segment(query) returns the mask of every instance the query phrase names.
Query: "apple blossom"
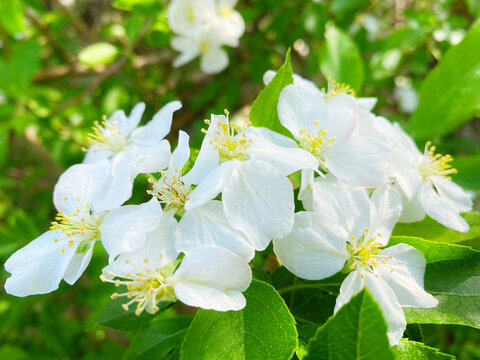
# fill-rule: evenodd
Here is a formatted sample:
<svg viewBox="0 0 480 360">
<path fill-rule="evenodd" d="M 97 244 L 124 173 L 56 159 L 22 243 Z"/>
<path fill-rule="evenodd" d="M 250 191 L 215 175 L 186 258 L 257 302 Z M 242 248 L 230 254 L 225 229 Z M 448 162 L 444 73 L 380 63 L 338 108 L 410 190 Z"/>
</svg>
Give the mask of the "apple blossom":
<svg viewBox="0 0 480 360">
<path fill-rule="evenodd" d="M 186 252 L 184 259 L 177 259 L 179 253 L 175 249 L 174 235 L 177 224 L 175 219 L 171 217 L 163 220 L 154 231 L 148 234 L 147 239 L 143 247 L 134 251 L 121 254 L 113 263 L 105 267 L 101 276 L 102 281 L 114 283 L 118 287 L 122 285 L 126 285 L 126 291 L 122 293 L 114 293 L 111 298 L 126 297 L 126 302 L 122 306 L 126 311 L 132 303 L 136 303 L 135 313 L 139 316 L 144 310 L 153 314 L 159 311 L 158 302 L 172 302 L 178 299 L 187 305 L 222 311 L 242 309 L 246 303 L 245 299 L 241 292 L 247 289 L 252 279 L 251 269 L 243 258 L 222 247 L 211 245 L 201 245 Z"/>
<path fill-rule="evenodd" d="M 295 222 L 292 233 L 283 238 L 274 240 L 274 251 L 282 262 L 291 272 L 300 277 L 311 280 L 317 280 L 329 277 L 340 271 L 349 272 L 340 289 L 340 294 L 337 298 L 335 312 L 366 285 L 380 306 L 388 325 L 388 336 L 392 345 L 397 344 L 406 328 L 406 321 L 401 307 L 434 307 L 439 302 L 423 289 L 423 279 L 425 268 L 425 260 L 422 253 L 414 248 L 405 244 L 400 244 L 384 249 L 380 248 L 387 245 L 394 225 L 402 212 L 401 197 L 390 189 L 391 184 L 384 184 L 372 193 L 370 199 L 366 190 L 347 186 L 330 177 L 326 180 L 319 178 L 312 186 L 318 187 L 313 200 L 313 211 L 295 213 Z"/>
<path fill-rule="evenodd" d="M 5 269 L 13 275 L 6 280 L 5 288 L 8 293 L 18 296 L 25 296 L 50 292 L 56 289 L 63 278 L 67 283 L 72 284 L 79 278 L 87 266 L 91 258 L 95 242 L 101 240 L 112 257 L 124 250 L 134 247 L 130 238 L 135 237 L 135 243 L 140 246 L 145 234 L 156 227 L 162 216 L 161 208 L 155 200 L 145 204 L 120 207 L 127 198 L 118 195 L 126 192 L 118 187 L 118 182 L 112 182 L 110 175 L 110 165 L 106 159 L 94 164 L 81 164 L 72 166 L 61 175 L 54 189 L 54 203 L 58 213 L 49 230 L 23 248 L 14 253 L 5 263 Z"/>
</svg>

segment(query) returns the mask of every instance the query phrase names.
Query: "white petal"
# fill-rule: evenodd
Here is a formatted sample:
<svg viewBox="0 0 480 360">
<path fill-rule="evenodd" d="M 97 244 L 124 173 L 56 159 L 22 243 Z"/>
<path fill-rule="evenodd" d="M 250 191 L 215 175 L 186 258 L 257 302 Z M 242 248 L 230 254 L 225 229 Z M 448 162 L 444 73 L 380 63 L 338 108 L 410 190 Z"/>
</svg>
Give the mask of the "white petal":
<svg viewBox="0 0 480 360">
<path fill-rule="evenodd" d="M 357 104 L 359 108 L 364 109 L 370 111 L 374 108 L 377 102 L 377 98 L 373 97 L 363 97 L 357 99 Z"/>
<path fill-rule="evenodd" d="M 104 159 L 109 159 L 115 154 L 111 151 L 109 150 L 104 150 L 97 144 L 92 144 L 88 149 L 86 153 L 85 157 L 83 161 L 84 164 L 93 164 L 100 161 Z"/>
<path fill-rule="evenodd" d="M 133 145 L 136 149 L 137 156 L 132 161 L 136 162 L 136 168 L 133 174 L 133 178 L 140 173 L 148 173 L 159 172 L 167 167 L 169 162 L 171 158 L 170 149 L 170 144 L 166 139 L 151 145 Z"/>
<path fill-rule="evenodd" d="M 10 256 L 10 257 L 5 263 L 5 270 L 12 274 L 6 281 L 5 286 L 6 292 L 12 295 L 23 297 L 31 295 L 48 293 L 57 289 L 76 251 L 78 243 L 71 247 L 67 247 L 67 239 L 60 230 L 55 230 L 46 232 Z M 57 242 L 53 241 L 58 238 Z M 61 249 L 65 249 L 63 253 Z"/>
<path fill-rule="evenodd" d="M 123 129 L 119 129 L 129 134 L 137 127 L 141 120 L 141 118 L 145 110 L 145 103 L 143 102 L 138 102 L 131 111 L 128 118 L 128 126 Z"/>
<path fill-rule="evenodd" d="M 447 227 L 460 232 L 466 232 L 470 229 L 468 223 L 460 216 L 458 211 L 449 204 L 449 202 L 440 197 L 431 184 L 427 182 L 423 182 L 420 187 L 418 193 L 418 200 L 422 205 L 427 215 Z"/>
<path fill-rule="evenodd" d="M 171 45 L 173 49 L 182 53 L 173 60 L 173 66 L 176 68 L 184 65 L 191 61 L 195 58 L 200 55 L 199 47 L 199 43 L 194 39 L 179 37 L 173 37 L 171 41 Z"/>
<path fill-rule="evenodd" d="M 447 202 L 455 209 L 459 212 L 463 212 L 470 211 L 473 206 L 472 195 L 464 190 L 459 186 L 450 180 L 444 177 L 438 176 L 432 176 L 430 179 L 434 184 L 437 191 L 439 195 L 443 200 Z"/>
<path fill-rule="evenodd" d="M 231 226 L 247 234 L 250 242 L 255 249 L 260 250 L 265 249 L 273 238 L 281 238 L 288 234 L 292 229 L 294 218 L 294 207 L 293 190 L 291 182 L 276 169 L 264 161 L 256 160 L 250 160 L 243 162 L 234 162 L 235 168 L 231 175 L 230 181 L 222 193 L 225 214 Z"/>
<path fill-rule="evenodd" d="M 207 133 L 204 138 L 199 152 L 194 164 L 192 168 L 189 173 L 183 176 L 183 180 L 191 184 L 198 184 L 203 181 L 207 174 L 216 169 L 219 165 L 219 160 L 220 162 L 218 151 L 214 149 L 210 142 L 213 137 L 212 132 L 216 131 L 215 130 L 215 125 L 217 117 L 218 116 L 212 115 L 211 124 L 208 129 Z"/>
<path fill-rule="evenodd" d="M 233 175 L 232 175 L 235 170 L 235 166 L 233 161 L 228 161 L 223 163 L 208 174 L 189 195 L 188 199 L 185 203 L 185 209 L 187 211 L 200 206 L 213 199 L 229 184 Z"/>
<path fill-rule="evenodd" d="M 317 89 L 310 86 L 300 86 L 292 84 L 286 86 L 280 93 L 277 110 L 280 121 L 292 134 L 297 139 L 300 137 L 299 130 L 303 128 L 307 129 L 307 133 L 315 133 L 314 121 L 319 120 L 318 128 L 324 128 L 327 118 L 327 113 L 326 106 L 323 94 Z"/>
<path fill-rule="evenodd" d="M 372 193 L 370 200 L 370 228 L 366 238 L 370 239 L 376 237 L 379 242 L 383 245 L 387 244 L 394 226 L 402 212 L 402 199 L 396 188 L 389 183 L 384 183 Z"/>
<path fill-rule="evenodd" d="M 340 289 L 340 294 L 337 298 L 335 309 L 336 312 L 357 293 L 365 286 L 367 287 L 380 307 L 387 323 L 388 329 L 387 335 L 391 345 L 397 344 L 402 337 L 406 327 L 406 320 L 402 309 L 394 294 L 393 290 L 381 279 L 369 272 L 363 272 L 363 279 L 360 275 L 360 271 L 355 270 L 347 276 Z"/>
<path fill-rule="evenodd" d="M 177 147 L 172 154 L 168 168 L 170 172 L 171 171 L 177 169 L 181 171 L 188 160 L 190 156 L 189 140 L 189 136 L 183 131 L 179 131 L 179 135 Z"/>
<path fill-rule="evenodd" d="M 346 249 L 346 240 L 349 234 L 343 229 L 334 223 L 335 221 L 325 216 L 310 212 L 300 212 L 295 214 L 295 220 L 292 232 L 283 238 L 273 240 L 275 254 L 279 257 L 281 263 L 290 271 L 301 278 L 311 280 L 319 280 L 333 275 L 342 269 L 346 261 L 351 256 Z"/>
<path fill-rule="evenodd" d="M 215 47 L 211 45 L 212 47 L 200 57 L 200 66 L 201 70 L 207 74 L 216 74 L 220 72 L 225 69 L 228 65 L 229 60 L 226 51 L 219 47 Z"/>
<path fill-rule="evenodd" d="M 145 242 L 147 234 L 157 228 L 162 218 L 163 213 L 160 205 L 156 198 L 153 198 L 146 203 L 139 205 L 127 205 L 111 211 L 107 212 L 99 228 L 102 242 L 107 252 L 112 259 L 121 253 L 133 251 L 143 246 Z"/>
<path fill-rule="evenodd" d="M 318 169 L 319 165 L 318 160 L 310 153 L 297 147 L 296 143 L 292 139 L 288 139 L 294 143 L 287 147 L 276 144 L 268 139 L 274 136 L 269 134 L 270 130 L 263 128 L 251 128 L 248 133 L 253 141 L 252 142 L 247 149 L 247 153 L 251 158 L 265 161 L 282 172 L 282 174 L 287 175 L 302 169 Z M 282 143 L 288 143 L 285 139 Z"/>
<path fill-rule="evenodd" d="M 345 94 L 340 94 L 327 101 L 327 121 L 325 128 L 327 131 L 327 136 L 330 137 L 335 136 L 338 142 L 349 137 L 354 131 L 357 121 L 357 109 L 355 101 L 352 96 Z"/>
<path fill-rule="evenodd" d="M 87 203 L 92 208 L 92 203 L 101 193 L 102 187 L 109 178 L 110 168 L 110 164 L 107 160 L 103 160 L 95 164 L 82 164 L 74 165 L 67 169 L 60 177 L 55 187 L 53 196 L 55 207 L 60 211 L 66 214 L 71 213 L 75 213 L 77 208 L 85 208 Z"/>
<path fill-rule="evenodd" d="M 365 137 L 353 137 L 339 143 L 335 142 L 331 148 L 325 153 L 325 157 L 329 171 L 342 181 L 353 186 L 360 186 L 370 188 L 374 188 L 387 180 L 385 172 L 385 154 L 389 152 L 389 148 L 387 146 L 373 138 Z"/>
<path fill-rule="evenodd" d="M 313 207 L 314 211 L 327 215 L 335 219 L 337 224 L 342 224 L 350 236 L 352 235 L 356 238 L 360 237 L 364 232 L 366 227 L 370 226 L 370 208 L 368 195 L 366 189 L 352 187 L 343 184 L 331 176 L 326 179 L 319 178 L 312 184 L 313 196 Z"/>
<path fill-rule="evenodd" d="M 193 249 L 186 254 L 181 264 L 173 276 L 169 279 L 174 285 L 175 294 L 179 300 L 188 305 L 221 311 L 234 310 L 240 310 L 245 306 L 246 302 L 244 296 L 240 293 L 247 289 L 251 282 L 252 278 L 251 270 L 247 262 L 242 258 L 230 251 L 224 248 L 210 245 L 203 245 Z"/>
<path fill-rule="evenodd" d="M 228 249 L 249 261 L 254 257 L 254 249 L 247 241 L 246 236 L 241 232 L 232 228 L 227 222 L 223 210 L 223 204 L 219 201 L 211 201 L 198 208 L 186 212 L 180 221 L 175 234 L 176 242 L 176 247 L 179 252 L 183 251 L 187 252 L 197 246 L 202 245 L 217 245 Z"/>
<path fill-rule="evenodd" d="M 182 107 L 181 101 L 173 101 L 168 103 L 160 109 L 146 125 L 138 128 L 133 132 L 131 137 L 136 144 L 151 145 L 156 144 L 168 134 L 170 130 L 173 118 L 173 113 Z"/>
<path fill-rule="evenodd" d="M 381 252 L 381 256 L 392 256 L 392 259 L 387 259 L 387 264 L 378 266 L 379 273 L 384 280 L 391 288 L 394 292 L 401 306 L 420 308 L 429 308 L 434 307 L 438 304 L 438 300 L 424 290 L 424 276 L 426 263 L 423 254 L 418 250 L 406 244 L 399 244 L 386 249 Z"/>
<path fill-rule="evenodd" d="M 117 258 L 101 271 L 106 277 L 111 278 L 108 272 L 112 272 L 117 275 L 134 274 L 138 274 L 138 272 L 144 272 L 148 269 L 152 269 L 161 268 L 177 258 L 178 253 L 175 249 L 174 238 L 174 234 L 177 223 L 172 214 L 166 214 L 156 228 L 148 234 L 145 242 L 142 247 L 130 252 L 120 254 Z"/>
<path fill-rule="evenodd" d="M 85 270 L 89 263 L 91 259 L 93 252 L 94 244 L 93 242 L 85 254 L 76 253 L 72 259 L 65 273 L 63 278 L 68 284 L 72 285 L 78 280 Z"/>
<path fill-rule="evenodd" d="M 409 202 L 402 190 L 403 209 L 402 213 L 398 221 L 407 223 L 419 221 L 423 220 L 425 218 L 426 214 L 421 203 L 419 202 L 417 197 L 413 197 Z"/>
</svg>

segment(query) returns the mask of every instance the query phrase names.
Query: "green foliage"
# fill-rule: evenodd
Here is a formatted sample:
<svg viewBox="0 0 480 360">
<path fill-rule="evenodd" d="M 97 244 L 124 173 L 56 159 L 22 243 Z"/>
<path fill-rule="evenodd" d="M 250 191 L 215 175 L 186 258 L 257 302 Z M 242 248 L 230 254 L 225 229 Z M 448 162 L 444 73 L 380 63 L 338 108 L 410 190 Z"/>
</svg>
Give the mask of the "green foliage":
<svg viewBox="0 0 480 360">
<path fill-rule="evenodd" d="M 107 326 L 113 329 L 124 331 L 129 331 L 138 329 L 149 323 L 153 319 L 155 315 L 148 314 L 147 312 L 143 312 L 140 316 L 135 315 L 135 307 L 131 306 L 126 312 L 121 305 L 126 302 L 124 298 L 119 298 L 110 301 L 105 307 L 100 314 L 97 321 L 97 324 Z M 158 305 L 162 311 L 172 304 L 163 302 Z"/>
<path fill-rule="evenodd" d="M 443 135 L 456 128 L 476 114 L 480 109 L 480 64 L 477 60 L 480 56 L 480 48 L 478 44 L 480 40 L 480 21 L 477 21 L 469 30 L 462 42 L 448 51 L 443 59 L 429 74 L 421 86 L 419 106 L 412 119 L 411 125 L 412 135 L 419 139 L 424 139 L 439 135 Z"/>
<path fill-rule="evenodd" d="M 380 308 L 368 290 L 364 289 L 356 295 L 322 326 L 317 331 L 315 335 L 310 341 L 307 355 L 304 360 L 337 359 L 386 359 L 394 359 L 389 347 L 389 342 L 386 334 L 387 327 Z"/>
<path fill-rule="evenodd" d="M 174 354 L 174 350 L 180 346 L 187 332 L 188 327 L 192 319 L 190 316 L 180 316 L 180 317 L 157 319 L 151 322 L 148 326 L 137 332 L 126 352 L 123 358 L 127 360 L 167 359 L 171 359 Z"/>
<path fill-rule="evenodd" d="M 424 254 L 427 264 L 425 272 L 424 285 L 426 290 L 430 292 L 439 300 L 439 304 L 433 309 L 408 308 L 404 309 L 407 321 L 413 323 L 459 324 L 480 328 L 480 253 L 468 247 L 452 244 L 435 242 L 413 237 L 399 237 L 391 237 L 389 245 L 394 245 L 400 243 L 405 243 L 418 249 Z"/>
<path fill-rule="evenodd" d="M 363 62 L 359 51 L 354 41 L 344 32 L 339 29 L 333 24 L 328 24 L 325 34 L 325 43 L 320 53 L 319 62 L 320 68 L 324 76 L 329 77 L 338 82 L 348 84 L 356 91 L 360 91 L 364 78 Z"/>
<path fill-rule="evenodd" d="M 252 284 L 244 294 L 247 300 L 247 306 L 241 311 L 218 312 L 209 310 L 199 310 L 192 323 L 187 334 L 181 350 L 181 360 L 193 359 L 197 360 L 232 359 L 258 360 L 271 359 L 285 360 L 290 359 L 297 344 L 297 333 L 294 320 L 284 302 L 272 286 L 257 280 L 253 280 Z"/>
<path fill-rule="evenodd" d="M 424 345 L 424 344 L 418 342 L 410 341 L 406 339 L 401 339 L 399 344 L 393 347 L 392 351 L 396 360 L 441 360 L 456 359 L 453 356 L 439 352 L 438 350 Z"/>
<path fill-rule="evenodd" d="M 289 136 L 288 130 L 280 123 L 277 112 L 277 108 L 278 98 L 282 89 L 287 85 L 293 83 L 292 69 L 290 61 L 290 49 L 289 49 L 286 56 L 285 62 L 272 79 L 260 93 L 253 103 L 249 114 L 249 118 L 253 125 L 259 127 L 264 127 Z"/>
<path fill-rule="evenodd" d="M 104 42 L 100 42 L 88 46 L 81 50 L 78 55 L 79 61 L 88 66 L 92 66 L 111 63 L 113 61 L 114 61 L 118 54 L 118 49 L 114 45 Z M 126 33 L 130 35 L 129 37 L 135 36 L 132 34 L 133 30 Z"/>
<path fill-rule="evenodd" d="M 470 226 L 470 230 L 466 233 L 463 233 L 449 229 L 440 224 L 428 217 L 420 222 L 410 223 L 397 223 L 394 229 L 394 235 L 400 235 L 415 236 L 434 241 L 439 242 L 454 243 L 471 246 L 480 250 L 480 214 L 476 211 L 471 211 L 462 215 Z"/>
</svg>

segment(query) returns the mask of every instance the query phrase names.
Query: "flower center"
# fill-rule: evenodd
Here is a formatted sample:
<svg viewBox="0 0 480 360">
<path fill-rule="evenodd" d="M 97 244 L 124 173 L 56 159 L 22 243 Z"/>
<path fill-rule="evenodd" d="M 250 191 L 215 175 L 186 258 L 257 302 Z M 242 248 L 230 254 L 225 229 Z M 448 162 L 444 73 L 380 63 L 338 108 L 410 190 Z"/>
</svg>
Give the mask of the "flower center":
<svg viewBox="0 0 480 360">
<path fill-rule="evenodd" d="M 188 196 L 194 188 L 190 185 L 184 184 L 181 179 L 182 175 L 182 171 L 175 168 L 173 176 L 169 176 L 165 170 L 161 172 L 162 176 L 157 182 L 154 178 L 149 178 L 149 182 L 152 183 L 153 190 L 148 190 L 147 193 L 152 194 L 157 197 L 160 203 L 164 205 L 164 210 L 167 211 L 171 209 L 175 209 L 177 213 L 182 213 L 184 208 L 185 203 L 189 198 Z"/>
<path fill-rule="evenodd" d="M 59 229 L 69 238 L 67 245 L 68 247 L 72 247 L 75 243 L 80 243 L 80 245 L 77 249 L 77 253 L 85 253 L 90 247 L 99 237 L 99 231 L 98 229 L 103 217 L 94 215 L 90 210 L 90 206 L 86 204 L 83 209 L 77 208 L 74 213 L 63 214 L 60 210 L 57 214 L 50 228 L 50 232 Z M 65 247 L 61 249 L 62 253 L 65 251 Z M 58 242 L 58 239 L 54 239 L 54 242 Z M 79 197 L 76 201 L 80 202 Z M 63 199 L 67 200 L 67 196 Z"/>
<path fill-rule="evenodd" d="M 425 144 L 424 156 L 421 162 L 419 163 L 418 168 L 423 178 L 426 179 L 431 176 L 441 176 L 445 177 L 451 181 L 450 174 L 456 174 L 457 170 L 449 163 L 454 159 L 449 155 L 435 154 L 436 147 L 431 145 L 430 140 Z"/>
<path fill-rule="evenodd" d="M 202 40 L 200 44 L 199 49 L 200 53 L 203 54 L 207 53 L 211 46 L 209 42 L 205 40 Z"/>
<path fill-rule="evenodd" d="M 326 99 L 330 99 L 338 95 L 343 93 L 348 94 L 355 96 L 355 91 L 348 85 L 343 83 L 339 83 L 329 77 L 327 77 L 328 84 L 328 88 L 325 92 L 325 88 L 322 89 L 325 94 Z"/>
<path fill-rule="evenodd" d="M 100 124 L 98 121 L 94 121 L 93 132 L 88 135 L 88 140 L 90 141 L 91 145 L 96 144 L 100 150 L 108 150 L 115 154 L 123 150 L 128 144 L 127 140 L 123 135 L 122 137 L 122 132 L 118 128 L 118 122 L 114 119 L 108 121 L 104 119 Z"/>
<path fill-rule="evenodd" d="M 377 234 L 375 237 L 371 238 L 366 241 L 364 240 L 370 230 L 367 227 L 363 236 L 356 240 L 353 235 L 351 238 L 351 242 L 347 242 L 347 248 L 351 255 L 345 267 L 349 272 L 356 269 L 363 271 L 374 272 L 374 270 L 380 263 L 385 264 L 387 263 L 387 259 L 391 259 L 391 256 L 381 255 L 381 249 L 379 249 L 379 243 L 376 236 L 381 237 L 381 234 Z M 364 275 L 361 271 L 360 275 L 363 279 Z"/>
<path fill-rule="evenodd" d="M 300 147 L 306 150 L 311 153 L 319 160 L 320 166 L 323 171 L 328 172 L 328 165 L 324 157 L 324 153 L 332 146 L 336 139 L 336 136 L 327 138 L 327 130 L 322 129 L 316 134 L 306 134 L 307 130 L 305 127 L 299 130 L 300 137 L 299 138 L 299 143 Z M 315 119 L 314 124 L 316 125 L 320 122 Z"/>
<path fill-rule="evenodd" d="M 223 5 L 218 11 L 218 15 L 226 19 L 232 19 L 234 14 L 234 12 L 232 8 L 226 5 Z"/>
<path fill-rule="evenodd" d="M 243 161 L 246 160 L 246 151 L 252 140 L 247 137 L 246 131 L 251 126 L 251 122 L 247 118 L 243 124 L 239 125 L 229 121 L 228 118 L 229 113 L 225 109 L 225 113 L 227 117 L 227 121 L 214 124 L 215 128 L 210 143 L 214 149 L 218 151 L 220 159 L 220 163 L 234 159 Z M 211 126 L 209 120 L 204 120 L 207 125 Z M 204 129 L 201 129 L 204 133 L 208 132 Z"/>
<path fill-rule="evenodd" d="M 126 286 L 126 292 L 120 293 L 115 292 L 111 296 L 112 300 L 121 297 L 126 297 L 131 300 L 121 305 L 126 312 L 130 305 L 136 302 L 135 314 L 138 316 L 145 310 L 150 314 L 154 314 L 159 311 L 158 302 L 162 301 L 175 302 L 176 298 L 173 287 L 167 280 L 173 274 L 181 260 L 175 260 L 161 268 L 147 268 L 143 271 L 139 271 L 135 274 L 116 274 L 110 271 L 107 273 L 109 278 L 102 274 L 99 278 L 104 282 L 109 282 L 115 284 L 116 288 L 122 285 Z M 143 263 L 147 264 L 150 262 L 145 258 Z M 128 258 L 125 262 L 129 263 L 131 262 Z"/>
</svg>

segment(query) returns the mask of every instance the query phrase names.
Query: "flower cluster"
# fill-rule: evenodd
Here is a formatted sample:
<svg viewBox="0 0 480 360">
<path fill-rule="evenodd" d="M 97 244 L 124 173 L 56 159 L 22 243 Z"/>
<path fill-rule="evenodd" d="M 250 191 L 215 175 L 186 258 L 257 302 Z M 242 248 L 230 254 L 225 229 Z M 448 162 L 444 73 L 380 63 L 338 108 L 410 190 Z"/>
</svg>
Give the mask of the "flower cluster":
<svg viewBox="0 0 480 360">
<path fill-rule="evenodd" d="M 84 162 L 70 167 L 60 178 L 54 190 L 54 204 L 59 212 L 49 231 L 12 255 L 4 266 L 12 275 L 4 285 L 8 293 L 19 296 L 46 293 L 55 290 L 62 279 L 71 284 L 79 278 L 90 261 L 95 243 L 101 241 L 110 259 L 99 278 L 120 288 L 111 298 L 125 297 L 123 308 L 135 307 L 135 314 L 159 312 L 160 303 L 179 300 L 188 305 L 221 311 L 242 309 L 246 304 L 243 294 L 251 282 L 252 274 L 249 264 L 256 250 L 265 250 L 273 239 L 273 249 L 283 265 L 294 274 L 304 279 L 319 280 L 341 272 L 348 274 L 342 284 L 335 308 L 335 312 L 363 287 L 368 287 L 381 308 L 389 327 L 388 335 L 392 344 L 397 344 L 407 326 L 402 307 L 435 307 L 438 301 L 424 290 L 425 259 L 420 251 L 405 244 L 387 247 L 393 227 L 397 221 L 417 221 L 428 215 L 449 228 L 465 232 L 469 227 L 459 214 L 472 208 L 472 197 L 451 181 L 451 156 L 435 154 L 435 147 L 427 143 L 423 154 L 401 127 L 371 113 L 376 99 L 356 98 L 350 87 L 330 81 L 327 89 L 321 89 L 296 75 L 293 83 L 285 87 L 280 94 L 277 109 L 280 121 L 292 136 L 288 137 L 265 128 L 253 126 L 248 119 L 240 122 L 230 120 L 228 111 L 205 121 L 204 138 L 197 156 L 191 157 L 188 134 L 180 130 L 176 148 L 171 152 L 170 143 L 164 138 L 170 130 L 173 114 L 182 105 L 177 101 L 168 103 L 145 126 L 138 126 L 145 106 L 137 103 L 128 117 L 120 110 L 94 127 Z M 123 205 L 132 195 L 133 181 L 138 174 L 148 174 L 150 200 L 140 205 Z M 169 13 L 174 14 L 177 6 L 187 6 L 194 20 L 205 2 L 182 1 L 171 2 Z M 293 174 L 301 175 L 298 197 L 305 211 L 295 212 L 294 188 L 289 177 Z M 264 78 L 267 83 L 273 75 L 270 71 Z"/>
<path fill-rule="evenodd" d="M 200 56 L 200 69 L 207 74 L 215 74 L 220 72 L 228 66 L 228 56 L 222 46 L 238 47 L 239 39 L 243 35 L 245 28 L 245 24 L 241 15 L 234 10 L 237 0 L 172 0 L 169 5 L 167 14 L 170 27 L 175 34 L 171 42 L 172 48 L 181 53 L 174 61 L 173 66 L 178 67 L 183 65 Z"/>
</svg>

